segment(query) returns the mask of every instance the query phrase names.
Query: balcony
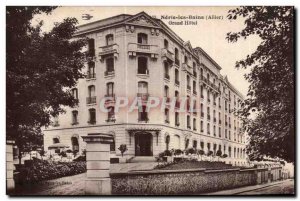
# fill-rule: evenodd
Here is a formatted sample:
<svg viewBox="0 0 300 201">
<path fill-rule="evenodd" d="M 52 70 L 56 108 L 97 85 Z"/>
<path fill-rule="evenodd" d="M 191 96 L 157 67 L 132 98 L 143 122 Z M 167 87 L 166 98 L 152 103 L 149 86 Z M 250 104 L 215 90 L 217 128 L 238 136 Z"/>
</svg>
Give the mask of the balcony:
<svg viewBox="0 0 300 201">
<path fill-rule="evenodd" d="M 128 52 L 129 56 L 133 56 L 134 57 L 138 54 L 150 54 L 151 58 L 156 59 L 158 58 L 158 53 L 159 55 L 158 49 L 159 51 L 158 46 L 154 45 L 143 44 L 135 43 L 128 43 Z"/>
<path fill-rule="evenodd" d="M 108 45 L 100 47 L 99 48 L 99 52 L 98 56 L 99 56 L 101 61 L 103 61 L 103 58 L 108 55 L 112 55 L 110 54 L 114 55 L 114 57 L 118 58 L 119 52 L 119 45 L 115 44 L 111 44 L 113 45 Z"/>
<path fill-rule="evenodd" d="M 110 77 L 115 75 L 115 71 L 105 71 L 104 74 L 105 77 Z"/>
<path fill-rule="evenodd" d="M 165 48 L 163 48 L 161 52 L 162 58 L 163 61 L 167 61 L 171 63 L 173 63 L 175 59 L 174 58 L 174 53 L 173 53 L 169 50 Z"/>
<path fill-rule="evenodd" d="M 96 73 L 93 73 L 88 71 L 86 77 L 86 79 L 89 79 L 87 80 L 92 79 L 96 79 Z"/>
<path fill-rule="evenodd" d="M 176 80 L 175 79 L 175 84 L 179 86 L 180 85 L 180 81 Z"/>
<path fill-rule="evenodd" d="M 96 104 L 96 96 L 90 96 L 92 97 L 87 97 L 86 100 L 87 104 Z"/>
</svg>

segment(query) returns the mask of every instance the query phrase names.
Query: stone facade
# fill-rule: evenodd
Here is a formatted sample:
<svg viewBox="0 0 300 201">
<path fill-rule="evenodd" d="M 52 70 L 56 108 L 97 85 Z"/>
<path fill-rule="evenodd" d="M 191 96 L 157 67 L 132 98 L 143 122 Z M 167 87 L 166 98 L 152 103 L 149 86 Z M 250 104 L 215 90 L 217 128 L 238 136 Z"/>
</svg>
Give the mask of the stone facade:
<svg viewBox="0 0 300 201">
<path fill-rule="evenodd" d="M 166 149 L 184 149 L 190 147 L 195 147 L 199 149 L 215 151 L 219 149 L 233 160 L 246 161 L 245 148 L 246 137 L 241 128 L 241 121 L 233 112 L 241 107 L 243 96 L 229 83 L 228 79 L 220 74 L 221 67 L 203 50 L 199 47 L 193 48 L 189 42 L 185 42 L 160 20 L 154 19 L 144 12 L 134 15 L 121 15 L 79 26 L 79 29 L 75 37 L 85 36 L 90 38 L 88 48 L 90 61 L 86 67 L 87 77 L 78 81 L 77 89 L 72 89 L 75 97 L 79 99 L 79 105 L 74 108 L 66 108 L 66 113 L 54 119 L 52 126 L 44 130 L 44 146 L 46 150 L 54 143 L 63 143 L 72 149 L 85 150 L 85 144 L 80 137 L 91 133 L 108 133 L 113 135 L 115 143 L 112 147 L 112 154 L 120 155 L 118 148 L 120 144 L 126 144 L 129 150 L 124 154 L 128 156 L 155 156 Z M 187 112 L 179 113 L 157 109 L 152 109 L 146 115 L 140 113 L 136 110 L 128 113 L 128 107 L 124 107 L 114 114 L 109 114 L 100 110 L 100 102 L 103 97 L 112 97 L 111 101 L 107 102 L 107 107 L 115 107 L 115 97 L 127 97 L 131 100 L 137 96 L 148 100 L 149 96 L 166 98 L 183 97 L 195 98 L 195 104 L 196 112 Z"/>
</svg>

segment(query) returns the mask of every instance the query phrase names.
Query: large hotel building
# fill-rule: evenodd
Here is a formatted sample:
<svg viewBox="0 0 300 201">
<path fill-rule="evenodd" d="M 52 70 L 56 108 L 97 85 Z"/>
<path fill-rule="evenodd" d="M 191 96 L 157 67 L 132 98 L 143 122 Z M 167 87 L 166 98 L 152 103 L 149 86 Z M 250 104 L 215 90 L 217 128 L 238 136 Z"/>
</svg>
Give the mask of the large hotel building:
<svg viewBox="0 0 300 201">
<path fill-rule="evenodd" d="M 152 18 L 144 12 L 133 15 L 124 14 L 79 26 L 75 37 L 85 36 L 89 38 L 88 45 L 88 53 L 89 61 L 86 65 L 86 78 L 78 80 L 77 88 L 71 89 L 75 97 L 80 102 L 75 108 L 66 108 L 66 113 L 54 119 L 53 125 L 44 130 L 44 147 L 46 151 L 54 143 L 62 143 L 79 152 L 85 149 L 85 144 L 81 137 L 91 133 L 111 133 L 114 137 L 114 142 L 111 146 L 111 153 L 117 157 L 122 157 L 118 148 L 121 144 L 126 144 L 128 149 L 125 153 L 125 157 L 154 156 L 167 149 L 184 149 L 192 147 L 206 151 L 204 152 L 222 150 L 234 164 L 242 164 L 246 161 L 245 146 L 245 136 L 241 129 L 241 121 L 234 112 L 241 107 L 243 97 L 233 85 L 224 77 L 220 73 L 221 67 L 200 47 L 193 48 L 189 42 L 185 42 L 160 20 Z M 194 100 L 186 106 L 198 108 L 200 110 L 180 112 L 167 107 L 163 110 L 159 108 L 153 108 L 148 112 L 144 107 L 149 97 L 165 97 L 167 102 L 180 97 L 185 97 L 189 100 Z M 142 97 L 142 109 L 129 112 L 127 107 L 120 108 L 119 112 L 105 112 L 100 109 L 100 101 L 105 97 L 112 98 L 104 104 L 107 108 L 113 109 L 116 103 L 115 98 L 120 97 L 127 97 L 131 99 Z M 180 106 L 178 101 L 175 108 Z"/>
</svg>

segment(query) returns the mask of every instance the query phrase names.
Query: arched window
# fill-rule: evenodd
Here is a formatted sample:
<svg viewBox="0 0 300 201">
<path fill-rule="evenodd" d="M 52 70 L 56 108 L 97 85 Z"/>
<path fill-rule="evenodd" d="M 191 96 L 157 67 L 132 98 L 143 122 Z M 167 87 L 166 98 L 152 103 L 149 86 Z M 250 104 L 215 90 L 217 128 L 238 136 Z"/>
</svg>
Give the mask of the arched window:
<svg viewBox="0 0 300 201">
<path fill-rule="evenodd" d="M 137 39 L 137 43 L 142 44 L 148 44 L 148 38 L 147 34 L 143 33 L 138 33 L 137 37 L 138 35 Z"/>
<path fill-rule="evenodd" d="M 72 110 L 72 125 L 74 125 L 78 124 L 78 111 L 74 110 L 73 112 Z"/>
<path fill-rule="evenodd" d="M 72 94 L 74 98 L 74 99 L 78 99 L 78 89 L 77 88 L 73 88 L 72 90 Z"/>
<path fill-rule="evenodd" d="M 89 119 L 88 123 L 91 124 L 95 124 L 96 122 L 96 110 L 94 108 L 90 108 L 92 109 L 89 109 Z"/>
<path fill-rule="evenodd" d="M 115 72 L 114 71 L 114 58 L 112 57 L 108 58 L 106 60 L 106 69 L 107 73 Z"/>
<path fill-rule="evenodd" d="M 78 138 L 74 136 L 71 138 L 72 148 L 72 150 L 75 151 L 79 151 L 79 147 Z"/>
<path fill-rule="evenodd" d="M 170 137 L 171 136 L 167 135 L 165 140 L 166 146 L 166 150 L 169 150 L 170 138 Z"/>
<path fill-rule="evenodd" d="M 146 57 L 138 57 L 138 74 L 148 74 L 148 61 Z"/>
<path fill-rule="evenodd" d="M 164 40 L 164 48 L 167 49 L 169 48 L 169 43 L 165 38 Z"/>
<path fill-rule="evenodd" d="M 90 85 L 88 88 L 88 92 L 87 103 L 88 104 L 96 103 L 95 88 L 95 87 L 94 85 Z"/>
<path fill-rule="evenodd" d="M 60 141 L 58 137 L 54 137 L 56 138 L 53 138 L 53 144 L 61 143 L 60 142 Z"/>
<path fill-rule="evenodd" d="M 114 38 L 113 34 L 110 34 L 106 35 L 106 44 L 107 46 L 115 44 L 114 43 Z"/>
</svg>

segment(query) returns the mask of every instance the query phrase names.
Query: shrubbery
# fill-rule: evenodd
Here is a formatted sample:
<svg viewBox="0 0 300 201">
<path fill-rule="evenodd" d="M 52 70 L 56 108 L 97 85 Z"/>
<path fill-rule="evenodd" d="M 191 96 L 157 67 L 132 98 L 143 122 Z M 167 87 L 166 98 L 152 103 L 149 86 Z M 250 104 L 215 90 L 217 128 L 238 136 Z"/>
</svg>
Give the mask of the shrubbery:
<svg viewBox="0 0 300 201">
<path fill-rule="evenodd" d="M 30 183 L 39 182 L 39 181 L 52 179 L 59 178 L 61 177 L 74 175 L 86 172 L 86 162 L 84 161 L 68 162 L 57 162 L 34 159 L 30 165 L 22 167 L 19 168 L 19 173 L 17 178 L 17 182 L 20 183 Z"/>
</svg>

